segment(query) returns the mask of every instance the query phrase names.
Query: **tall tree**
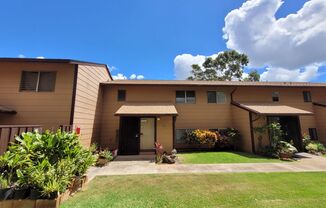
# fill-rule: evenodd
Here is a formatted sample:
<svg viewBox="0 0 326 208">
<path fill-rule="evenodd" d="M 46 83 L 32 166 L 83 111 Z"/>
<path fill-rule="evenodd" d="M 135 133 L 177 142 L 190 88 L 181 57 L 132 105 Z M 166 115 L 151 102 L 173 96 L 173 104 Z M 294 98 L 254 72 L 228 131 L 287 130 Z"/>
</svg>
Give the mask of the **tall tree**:
<svg viewBox="0 0 326 208">
<path fill-rule="evenodd" d="M 206 58 L 205 62 L 200 66 L 196 64 L 192 66 L 191 76 L 187 78 L 190 80 L 211 80 L 228 81 L 232 81 L 230 80 L 235 79 L 242 80 L 243 69 L 249 62 L 247 55 L 239 53 L 234 50 L 229 51 L 225 51 L 218 54 L 216 58 Z"/>
<path fill-rule="evenodd" d="M 249 76 L 245 78 L 244 81 L 247 81 L 256 82 L 260 81 L 260 75 L 257 70 L 255 70 L 251 71 L 248 75 Z"/>
</svg>

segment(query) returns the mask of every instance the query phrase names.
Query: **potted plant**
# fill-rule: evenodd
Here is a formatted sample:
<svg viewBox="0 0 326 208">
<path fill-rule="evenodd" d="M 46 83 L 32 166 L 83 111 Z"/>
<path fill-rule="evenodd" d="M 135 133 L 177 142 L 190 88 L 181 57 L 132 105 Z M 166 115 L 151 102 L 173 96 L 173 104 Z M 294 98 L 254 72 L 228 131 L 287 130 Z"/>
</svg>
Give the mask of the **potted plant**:
<svg viewBox="0 0 326 208">
<path fill-rule="evenodd" d="M 8 196 L 10 196 L 12 191 L 9 185 L 9 182 L 8 181 L 4 176 L 0 175 L 0 201 L 8 198 Z"/>
<path fill-rule="evenodd" d="M 98 157 L 96 165 L 101 167 L 106 165 L 109 161 L 113 159 L 111 152 L 107 150 L 103 150 L 98 153 Z"/>
<path fill-rule="evenodd" d="M 278 154 L 280 159 L 288 160 L 289 159 L 293 158 L 294 154 L 298 152 L 296 148 L 292 145 L 289 143 L 284 141 L 280 141 L 278 144 Z"/>
</svg>

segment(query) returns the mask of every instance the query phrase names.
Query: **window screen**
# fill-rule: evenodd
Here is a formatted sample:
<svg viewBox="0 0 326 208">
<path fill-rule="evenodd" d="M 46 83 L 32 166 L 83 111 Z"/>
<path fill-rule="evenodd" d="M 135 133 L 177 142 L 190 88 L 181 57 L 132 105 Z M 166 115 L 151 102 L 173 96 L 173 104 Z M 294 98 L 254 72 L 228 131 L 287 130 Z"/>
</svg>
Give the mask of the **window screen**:
<svg viewBox="0 0 326 208">
<path fill-rule="evenodd" d="M 304 102 L 312 102 L 311 95 L 310 91 L 303 91 L 303 94 Z"/>
<path fill-rule="evenodd" d="M 279 92 L 273 92 L 272 95 L 272 101 L 274 102 L 278 102 L 279 100 Z"/>
<path fill-rule="evenodd" d="M 217 103 L 225 103 L 226 101 L 226 97 L 224 92 L 216 92 L 217 96 Z"/>
<path fill-rule="evenodd" d="M 38 91 L 43 92 L 49 92 L 54 91 L 55 87 L 56 73 L 54 72 L 40 72 L 40 75 L 38 87 Z"/>
<path fill-rule="evenodd" d="M 125 101 L 126 99 L 126 90 L 118 90 L 117 100 L 120 101 Z"/>
<path fill-rule="evenodd" d="M 54 91 L 55 88 L 56 72 L 39 72 L 23 71 L 21 80 L 20 89 L 22 91 L 44 92 L 47 92 Z"/>
<path fill-rule="evenodd" d="M 195 91 L 186 91 L 186 103 L 195 103 L 196 102 Z"/>
<path fill-rule="evenodd" d="M 20 90 L 23 91 L 36 91 L 37 89 L 38 75 L 40 74 L 37 72 L 31 72 L 23 71 L 22 74 L 20 86 Z"/>
<path fill-rule="evenodd" d="M 207 94 L 207 102 L 210 103 L 216 103 L 217 102 L 216 93 L 215 91 L 208 91 Z"/>
<path fill-rule="evenodd" d="M 225 103 L 226 101 L 226 97 L 224 92 L 208 91 L 207 93 L 207 97 L 208 103 Z"/>
<path fill-rule="evenodd" d="M 185 91 L 176 91 L 176 103 L 185 103 L 186 102 L 185 97 Z"/>
<path fill-rule="evenodd" d="M 311 140 L 318 140 L 317 131 L 317 129 L 315 128 L 309 128 L 309 133 Z"/>
</svg>

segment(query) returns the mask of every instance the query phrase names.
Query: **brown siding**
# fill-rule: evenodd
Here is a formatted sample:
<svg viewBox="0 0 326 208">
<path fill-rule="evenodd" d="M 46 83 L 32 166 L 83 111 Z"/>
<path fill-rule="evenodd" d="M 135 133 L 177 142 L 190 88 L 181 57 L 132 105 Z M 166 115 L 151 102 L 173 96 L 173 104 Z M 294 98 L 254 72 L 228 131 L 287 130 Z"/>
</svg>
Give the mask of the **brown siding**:
<svg viewBox="0 0 326 208">
<path fill-rule="evenodd" d="M 166 150 L 169 154 L 173 148 L 173 117 L 171 116 L 162 116 L 157 122 L 157 142 L 158 142 L 163 145 L 165 152 Z"/>
<path fill-rule="evenodd" d="M 60 125 L 69 125 L 71 106 L 73 82 L 73 66 L 68 64 L 40 63 L 8 63 L 4 62 L 0 64 L 0 104 L 11 108 L 17 111 L 17 115 L 0 115 L 0 124 L 31 125 L 41 125 L 47 128 L 56 128 Z M 56 71 L 57 73 L 56 77 L 55 92 L 19 92 L 22 70 L 29 71 Z"/>
<path fill-rule="evenodd" d="M 249 152 L 252 152 L 251 134 L 250 127 L 249 116 L 249 112 L 245 110 L 239 108 L 235 106 L 232 106 L 232 127 L 236 129 L 240 132 L 241 136 L 241 141 L 238 147 L 241 150 Z"/>
<path fill-rule="evenodd" d="M 229 95 L 232 89 L 224 87 L 198 87 L 166 86 L 162 87 L 158 86 L 103 86 L 104 93 L 103 98 L 102 126 L 101 131 L 101 145 L 113 148 L 117 147 L 116 133 L 119 128 L 119 117 L 114 115 L 114 114 L 124 102 L 117 102 L 117 93 L 118 89 L 125 89 L 127 93 L 126 98 L 127 102 L 167 102 L 175 104 L 177 110 L 178 114 L 176 121 L 176 129 L 197 128 L 201 128 L 205 129 L 230 127 L 232 123 L 231 118 L 231 112 L 230 99 Z M 175 96 L 176 90 L 196 90 L 196 104 L 176 104 L 175 101 Z M 207 104 L 207 90 L 225 91 L 227 98 L 227 102 L 224 104 Z M 172 138 L 171 134 L 171 142 L 173 142 Z"/>
<path fill-rule="evenodd" d="M 297 88 L 275 87 L 239 87 L 234 94 L 234 100 L 238 102 L 272 102 L 272 92 L 280 92 L 280 101 L 277 103 L 286 105 L 312 112 L 314 112 L 314 108 L 312 102 L 304 102 L 303 97 L 303 91 L 310 91 L 312 96 L 312 100 L 315 102 L 322 101 L 326 100 L 325 88 Z M 301 127 L 301 133 L 308 133 L 308 128 L 313 128 L 317 126 L 316 119 L 315 121 L 316 115 L 310 116 L 299 116 Z"/>
<path fill-rule="evenodd" d="M 318 106 L 314 106 L 314 112 L 316 116 L 317 126 L 316 125 L 317 129 L 318 137 L 319 141 L 326 145 L 326 107 Z"/>
<path fill-rule="evenodd" d="M 99 86 L 100 86 L 100 82 L 107 81 L 109 78 L 106 68 L 102 66 L 86 65 L 78 65 L 78 71 L 77 80 L 76 93 L 73 125 L 81 128 L 81 141 L 85 146 L 89 146 L 91 142 L 99 143 L 100 133 L 100 127 L 102 104 L 102 91 Z"/>
</svg>

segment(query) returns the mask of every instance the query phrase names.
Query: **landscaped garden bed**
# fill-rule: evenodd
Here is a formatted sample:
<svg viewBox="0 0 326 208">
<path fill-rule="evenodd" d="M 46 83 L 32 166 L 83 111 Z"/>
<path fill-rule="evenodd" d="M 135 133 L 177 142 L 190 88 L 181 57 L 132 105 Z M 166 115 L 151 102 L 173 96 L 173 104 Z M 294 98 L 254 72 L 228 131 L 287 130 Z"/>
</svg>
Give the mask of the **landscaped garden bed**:
<svg viewBox="0 0 326 208">
<path fill-rule="evenodd" d="M 109 151 L 97 151 L 91 148 L 86 150 L 80 143 L 78 134 L 64 132 L 60 131 L 54 132 L 46 131 L 45 133 L 31 132 L 24 133 L 20 136 L 16 137 L 16 141 L 10 145 L 7 152 L 0 156 L 0 205 L 7 208 L 16 207 L 32 208 L 37 207 L 47 208 L 56 207 L 71 195 L 83 188 L 87 180 L 85 173 L 90 166 L 95 164 L 98 160 L 99 154 L 106 159 L 105 165 L 111 157 Z"/>
</svg>

